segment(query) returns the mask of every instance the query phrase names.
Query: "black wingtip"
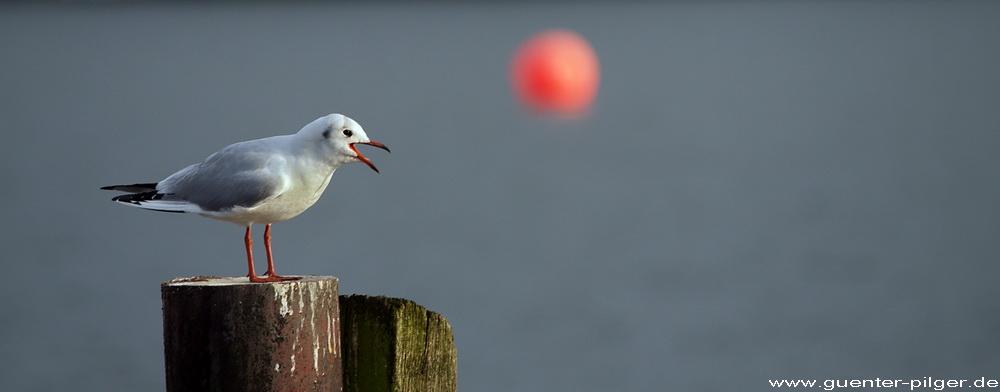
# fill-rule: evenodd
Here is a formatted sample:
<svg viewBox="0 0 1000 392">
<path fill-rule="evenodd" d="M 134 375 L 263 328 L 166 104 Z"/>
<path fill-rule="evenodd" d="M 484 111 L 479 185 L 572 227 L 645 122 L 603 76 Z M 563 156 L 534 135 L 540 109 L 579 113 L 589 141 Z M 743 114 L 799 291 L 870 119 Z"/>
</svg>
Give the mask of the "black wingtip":
<svg viewBox="0 0 1000 392">
<path fill-rule="evenodd" d="M 146 192 L 155 191 L 158 183 L 136 183 L 138 184 L 104 186 L 99 189 L 104 190 L 110 190 L 126 192 L 135 193 L 142 193 Z"/>
<path fill-rule="evenodd" d="M 164 198 L 165 194 L 158 193 L 154 191 L 140 193 L 120 195 L 112 198 L 112 201 L 136 204 L 139 204 L 144 201 L 153 200 L 159 200 Z"/>
</svg>

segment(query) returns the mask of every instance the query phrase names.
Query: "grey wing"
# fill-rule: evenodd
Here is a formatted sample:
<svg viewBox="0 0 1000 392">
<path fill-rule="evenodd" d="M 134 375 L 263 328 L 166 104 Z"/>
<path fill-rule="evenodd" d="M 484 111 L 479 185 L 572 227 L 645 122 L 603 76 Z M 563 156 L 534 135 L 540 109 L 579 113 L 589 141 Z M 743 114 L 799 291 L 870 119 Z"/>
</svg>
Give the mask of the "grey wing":
<svg viewBox="0 0 1000 392">
<path fill-rule="evenodd" d="M 159 183 L 158 192 L 167 194 L 169 199 L 180 199 L 197 205 L 204 211 L 223 211 L 238 207 L 252 207 L 283 193 L 287 185 L 279 167 L 285 163 L 281 156 L 265 152 L 255 151 L 242 151 L 231 146 L 208 157 L 204 162 L 190 166 L 174 174 Z"/>
</svg>

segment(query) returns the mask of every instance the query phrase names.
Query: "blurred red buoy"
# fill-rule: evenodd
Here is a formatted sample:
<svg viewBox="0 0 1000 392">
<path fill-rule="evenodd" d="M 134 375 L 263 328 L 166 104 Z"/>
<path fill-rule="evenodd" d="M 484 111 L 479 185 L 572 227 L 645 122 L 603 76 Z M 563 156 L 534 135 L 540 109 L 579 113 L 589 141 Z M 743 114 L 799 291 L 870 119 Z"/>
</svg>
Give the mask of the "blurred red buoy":
<svg viewBox="0 0 1000 392">
<path fill-rule="evenodd" d="M 548 30 L 535 35 L 524 42 L 514 54 L 511 64 L 511 83 L 516 96 L 526 106 L 534 110 L 545 113 L 570 116 L 584 115 L 595 99 L 598 90 L 600 77 L 599 61 L 591 45 L 581 36 L 573 32 L 565 30 Z"/>
</svg>

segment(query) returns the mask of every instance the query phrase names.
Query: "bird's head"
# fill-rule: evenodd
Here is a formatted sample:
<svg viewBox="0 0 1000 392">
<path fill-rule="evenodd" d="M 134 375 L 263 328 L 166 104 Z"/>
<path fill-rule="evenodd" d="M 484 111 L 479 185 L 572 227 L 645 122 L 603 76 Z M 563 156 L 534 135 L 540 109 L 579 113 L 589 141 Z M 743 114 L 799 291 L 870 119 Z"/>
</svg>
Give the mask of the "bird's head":
<svg viewBox="0 0 1000 392">
<path fill-rule="evenodd" d="M 325 143 L 332 148 L 335 159 L 339 164 L 357 162 L 363 162 L 373 170 L 379 172 L 375 165 L 356 148 L 358 144 L 368 145 L 390 151 L 385 145 L 369 139 L 364 130 L 355 120 L 340 114 L 331 114 L 316 120 L 305 127 L 303 131 L 309 130 L 318 133 Z"/>
</svg>

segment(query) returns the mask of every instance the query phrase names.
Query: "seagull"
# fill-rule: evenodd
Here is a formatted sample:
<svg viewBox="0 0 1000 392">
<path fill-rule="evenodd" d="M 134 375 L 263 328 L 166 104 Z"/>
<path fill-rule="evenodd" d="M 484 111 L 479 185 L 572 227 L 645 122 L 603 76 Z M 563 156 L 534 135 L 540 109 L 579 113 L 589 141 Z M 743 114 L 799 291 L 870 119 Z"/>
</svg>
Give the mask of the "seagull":
<svg viewBox="0 0 1000 392">
<path fill-rule="evenodd" d="M 360 143 L 390 151 L 385 145 L 371 140 L 355 120 L 340 114 L 329 114 L 308 124 L 295 134 L 269 137 L 232 144 L 210 155 L 202 162 L 188 166 L 158 182 L 105 186 L 100 189 L 128 192 L 110 199 L 121 204 L 162 212 L 191 213 L 236 224 L 246 228 L 244 237 L 249 271 L 247 276 L 251 282 L 277 282 L 300 279 L 300 277 L 281 276 L 275 272 L 271 246 L 270 224 L 284 221 L 297 216 L 315 203 L 327 187 L 335 170 L 346 163 L 363 162 L 378 174 L 376 166 L 355 147 Z M 267 270 L 262 277 L 256 275 L 253 262 L 251 228 L 255 224 L 266 224 L 263 238 L 267 257 Z"/>
</svg>

